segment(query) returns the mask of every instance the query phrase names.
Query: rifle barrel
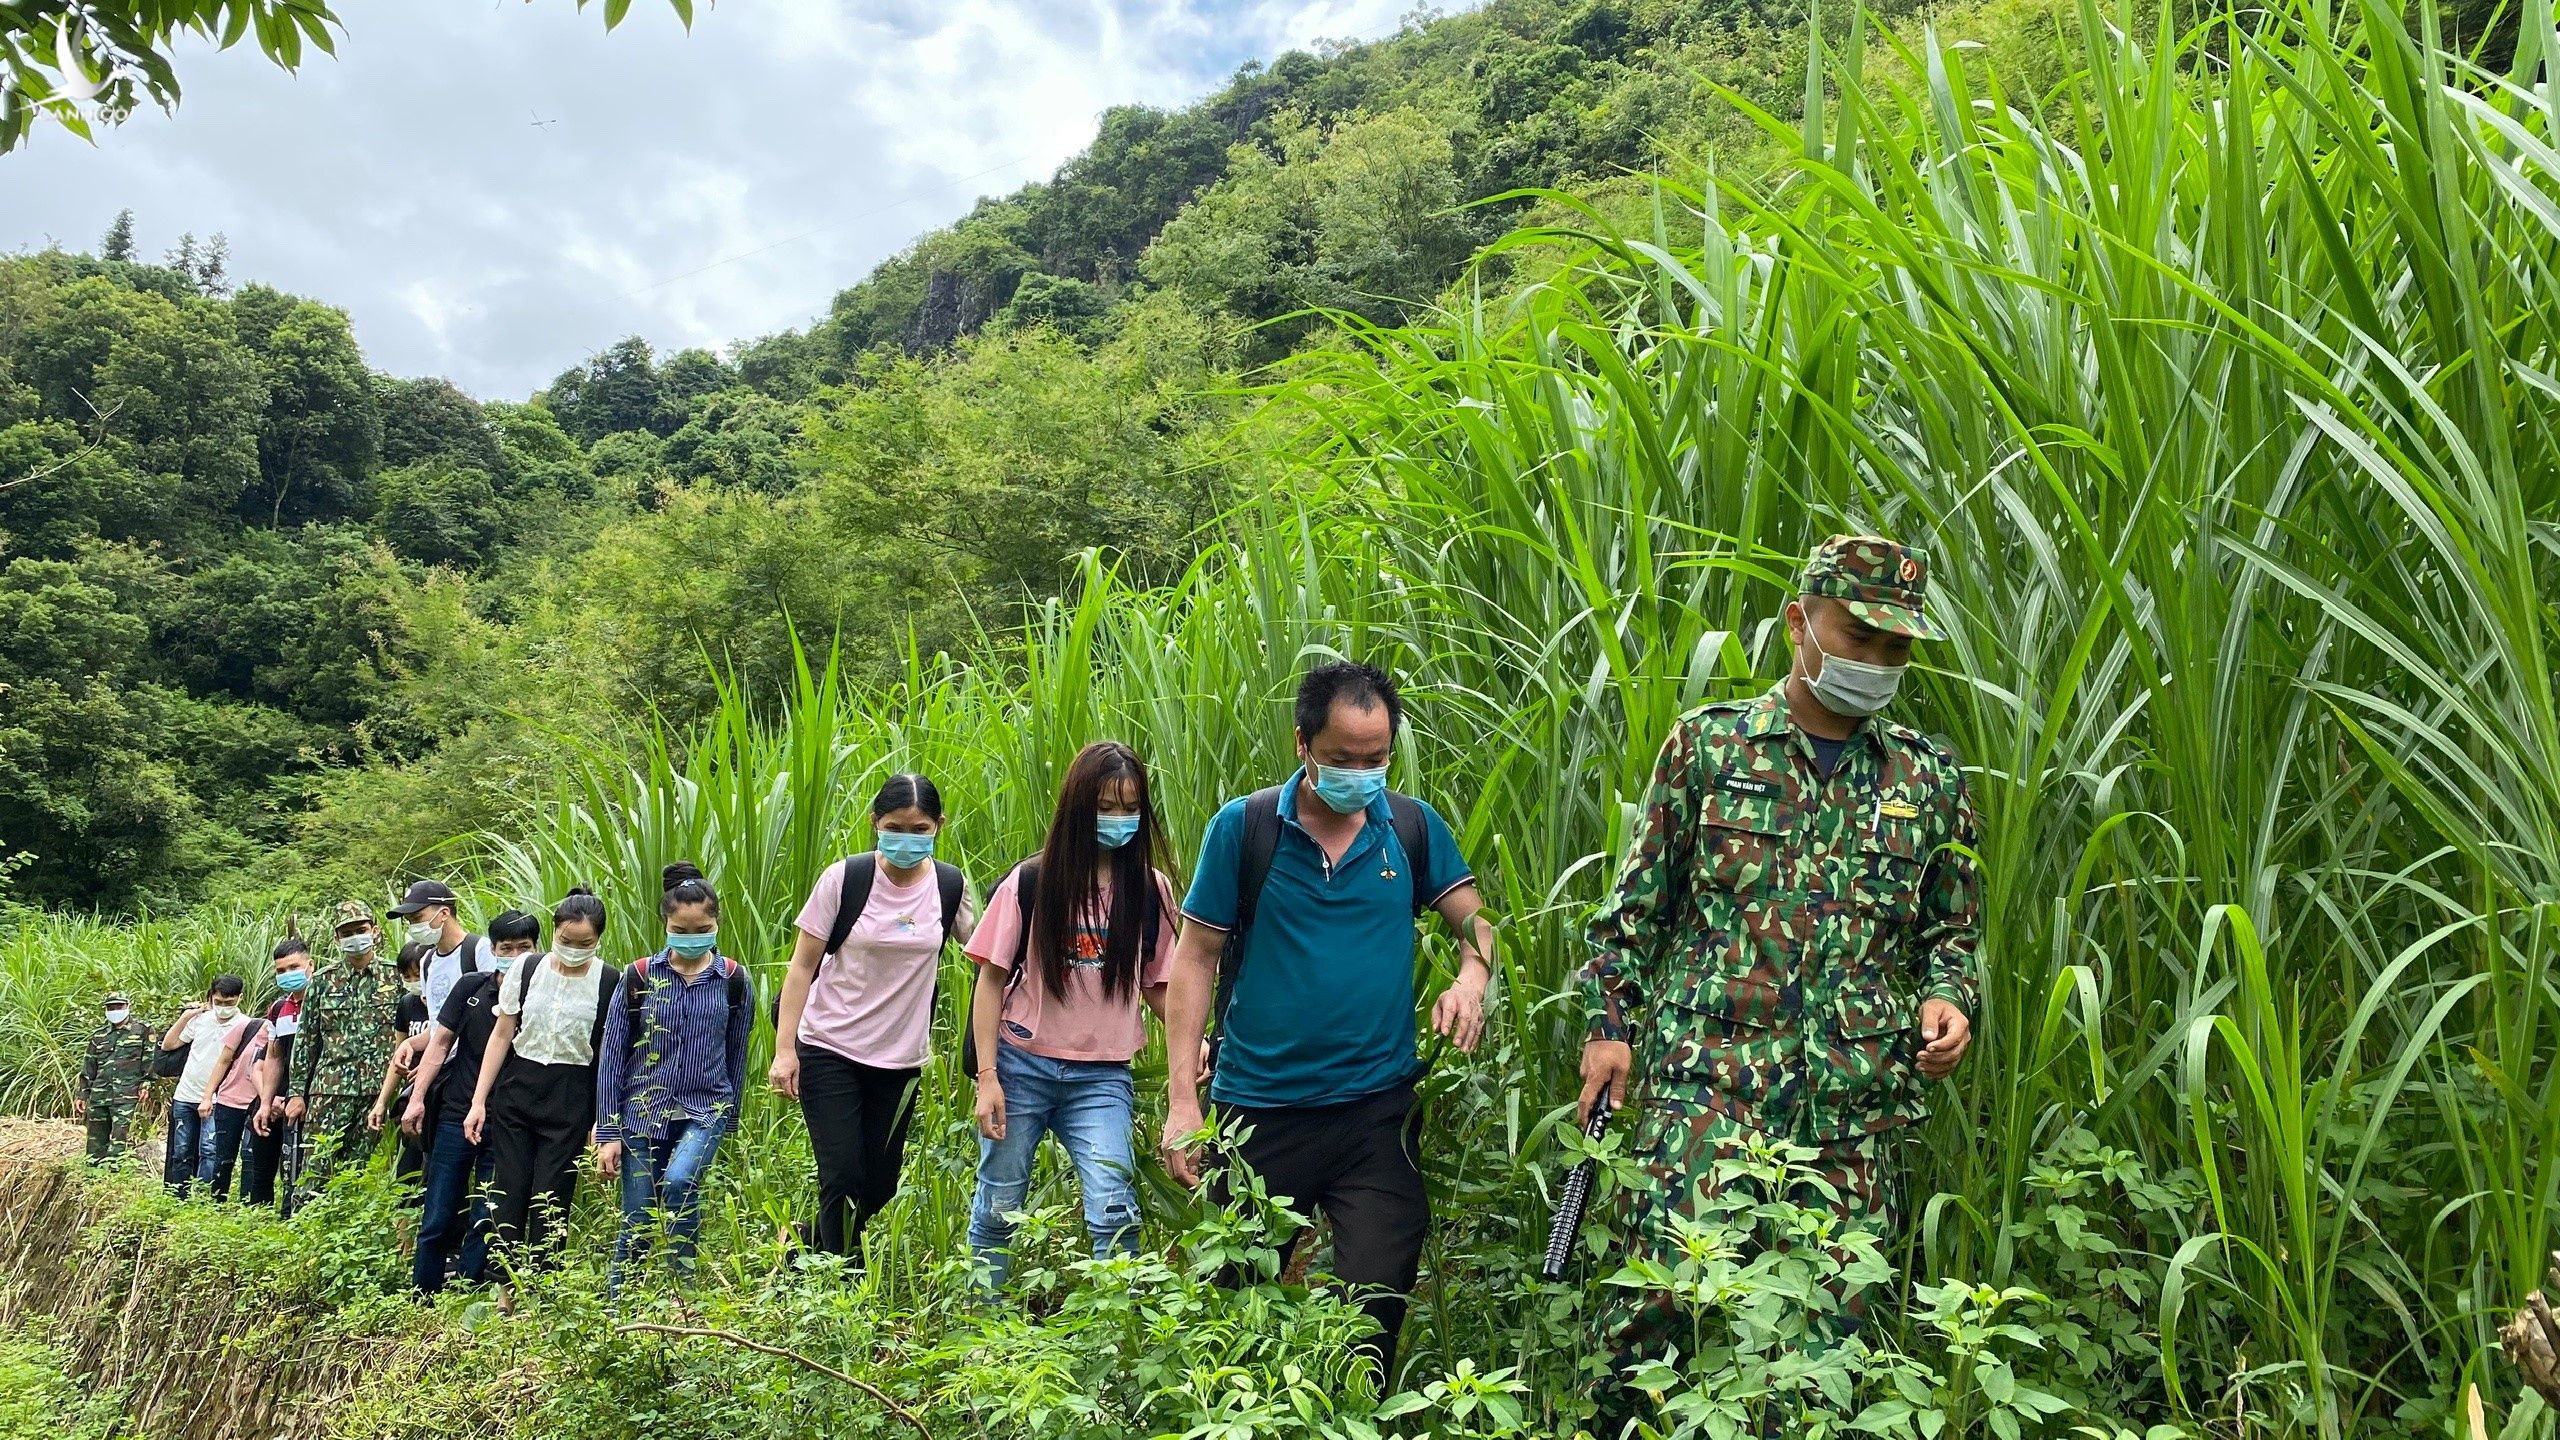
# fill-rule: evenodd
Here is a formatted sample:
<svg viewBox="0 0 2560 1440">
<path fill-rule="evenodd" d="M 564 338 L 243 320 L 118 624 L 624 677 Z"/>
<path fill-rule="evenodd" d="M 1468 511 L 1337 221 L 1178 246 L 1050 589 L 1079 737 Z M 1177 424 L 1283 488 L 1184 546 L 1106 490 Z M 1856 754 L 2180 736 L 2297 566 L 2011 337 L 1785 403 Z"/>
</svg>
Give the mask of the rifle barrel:
<svg viewBox="0 0 2560 1440">
<path fill-rule="evenodd" d="M 1596 1162 L 1587 1158 L 1575 1165 L 1564 1181 L 1552 1222 L 1542 1270 L 1543 1279 L 1551 1283 L 1561 1281 L 1564 1275 L 1587 1208 L 1589 1191 L 1595 1177 Z M 1583 1133 L 1596 1141 L 1606 1130 L 1612 1111 L 1606 1091 L 1596 1098 Z"/>
</svg>

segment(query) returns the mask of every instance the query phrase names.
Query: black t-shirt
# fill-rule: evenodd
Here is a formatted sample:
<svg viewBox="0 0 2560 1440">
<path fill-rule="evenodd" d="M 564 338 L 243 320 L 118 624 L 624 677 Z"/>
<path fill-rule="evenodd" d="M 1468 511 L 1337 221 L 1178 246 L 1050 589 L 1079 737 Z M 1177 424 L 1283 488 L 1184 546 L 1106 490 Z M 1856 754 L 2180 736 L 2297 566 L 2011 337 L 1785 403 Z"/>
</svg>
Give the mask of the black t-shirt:
<svg viewBox="0 0 2560 1440">
<path fill-rule="evenodd" d="M 436 1023 L 455 1036 L 435 1082 L 438 1095 L 435 1119 L 459 1123 L 468 1116 L 487 1044 L 496 1024 L 499 974 L 477 973 L 460 978 L 447 996 Z"/>
</svg>

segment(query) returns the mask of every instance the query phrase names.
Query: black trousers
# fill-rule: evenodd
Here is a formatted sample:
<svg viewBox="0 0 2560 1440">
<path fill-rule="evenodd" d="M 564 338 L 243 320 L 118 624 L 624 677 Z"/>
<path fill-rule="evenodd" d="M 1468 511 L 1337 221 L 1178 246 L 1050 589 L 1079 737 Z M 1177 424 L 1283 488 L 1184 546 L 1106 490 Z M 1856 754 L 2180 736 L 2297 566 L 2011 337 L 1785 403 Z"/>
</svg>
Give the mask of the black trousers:
<svg viewBox="0 0 2560 1440">
<path fill-rule="evenodd" d="M 595 1071 L 593 1065 L 552 1065 L 509 1055 L 489 1097 L 485 1140 L 492 1157 L 492 1252 L 511 1274 L 555 1260 L 566 1239 L 566 1225 L 577 1184 L 577 1165 L 591 1136 L 595 1117 Z"/>
<path fill-rule="evenodd" d="M 1410 1083 L 1375 1096 L 1326 1106 L 1260 1108 L 1224 1107 L 1253 1131 L 1233 1157 L 1262 1178 L 1268 1195 L 1285 1198 L 1301 1214 L 1321 1213 L 1332 1225 L 1335 1275 L 1381 1329 L 1361 1346 L 1378 1363 L 1382 1390 L 1392 1390 L 1398 1339 L 1431 1218 L 1428 1199 L 1418 1162 L 1422 1112 Z M 1212 1200 L 1226 1204 L 1228 1193 L 1223 1168 L 1211 1179 Z M 1282 1245 L 1281 1260 L 1284 1269 L 1303 1231 L 1294 1232 Z"/>
<path fill-rule="evenodd" d="M 279 1114 L 274 1118 L 268 1133 L 261 1137 L 252 1126 L 243 1133 L 239 1152 L 240 1198 L 247 1203 L 273 1205 L 276 1199 L 275 1184 L 281 1161 L 287 1127 Z"/>
<path fill-rule="evenodd" d="M 815 1159 L 819 1190 L 819 1211 L 813 1238 L 817 1251 L 859 1259 L 861 1230 L 897 1193 L 918 1068 L 885 1069 L 863 1064 L 814 1046 L 801 1047 L 800 1100 Z"/>
</svg>

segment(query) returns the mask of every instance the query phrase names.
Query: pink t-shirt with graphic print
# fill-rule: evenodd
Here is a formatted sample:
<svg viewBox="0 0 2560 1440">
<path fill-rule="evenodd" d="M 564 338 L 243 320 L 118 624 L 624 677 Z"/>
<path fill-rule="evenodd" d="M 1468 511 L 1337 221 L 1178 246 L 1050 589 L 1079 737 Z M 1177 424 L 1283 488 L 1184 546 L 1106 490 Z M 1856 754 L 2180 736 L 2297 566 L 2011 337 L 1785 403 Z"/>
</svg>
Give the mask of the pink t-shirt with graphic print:
<svg viewBox="0 0 2560 1440">
<path fill-rule="evenodd" d="M 801 1016 L 797 1043 L 815 1046 L 846 1059 L 884 1069 L 920 1068 L 930 1058 L 930 1029 L 935 977 L 941 946 L 941 899 L 934 868 L 927 864 L 913 884 L 895 885 L 885 865 L 876 870 L 868 899 L 839 954 L 822 957 Z M 825 941 L 839 910 L 845 861 L 840 860 L 823 871 L 796 921 L 799 930 Z M 966 941 L 973 931 L 974 913 L 965 893 L 954 923 L 954 940 Z"/>
<path fill-rule="evenodd" d="M 1175 904 L 1169 879 L 1161 871 L 1151 873 L 1160 893 L 1152 957 L 1140 969 L 1137 985 L 1119 999 L 1107 996 L 1101 978 L 1112 900 L 1112 885 L 1105 878 L 1097 913 L 1079 920 L 1067 988 L 1061 996 L 1049 993 L 1043 956 L 1035 951 L 1025 954 L 1026 974 L 1008 988 L 998 1028 L 1001 1042 L 1057 1060 L 1125 1062 L 1132 1058 L 1145 1043 L 1143 990 L 1167 984 L 1175 942 Z M 1008 971 L 1027 923 L 1017 891 L 1018 870 L 1002 881 L 989 899 L 985 922 L 965 947 L 969 958 Z"/>
</svg>

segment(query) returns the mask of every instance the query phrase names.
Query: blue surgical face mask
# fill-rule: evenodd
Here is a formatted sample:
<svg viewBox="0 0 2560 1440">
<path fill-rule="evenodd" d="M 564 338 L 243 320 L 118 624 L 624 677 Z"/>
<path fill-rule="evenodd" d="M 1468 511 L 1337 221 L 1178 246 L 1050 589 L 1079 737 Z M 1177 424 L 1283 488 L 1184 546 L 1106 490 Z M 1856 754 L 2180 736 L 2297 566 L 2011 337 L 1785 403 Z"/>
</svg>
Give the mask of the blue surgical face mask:
<svg viewBox="0 0 2560 1440">
<path fill-rule="evenodd" d="M 877 850 L 884 861 L 898 869 L 913 869 L 934 856 L 936 836 L 929 834 L 914 834 L 895 832 L 880 832 L 876 838 Z"/>
<path fill-rule="evenodd" d="M 711 952 L 716 946 L 717 935 L 716 931 L 688 934 L 668 933 L 667 938 L 667 947 L 673 954 L 687 958 L 695 958 Z"/>
<path fill-rule="evenodd" d="M 1098 815 L 1096 825 L 1098 842 L 1103 848 L 1116 849 L 1128 843 L 1139 832 L 1141 817 L 1137 815 Z"/>
<path fill-rule="evenodd" d="M 306 988 L 309 982 L 309 976 L 307 971 L 297 969 L 283 972 L 275 976 L 275 983 L 278 989 L 288 994 L 297 993 Z"/>
<path fill-rule="evenodd" d="M 1348 815 L 1361 811 L 1386 791 L 1387 766 L 1370 769 L 1350 769 L 1317 764 L 1312 766 L 1315 789 L 1320 799 L 1335 812 Z"/>
</svg>

